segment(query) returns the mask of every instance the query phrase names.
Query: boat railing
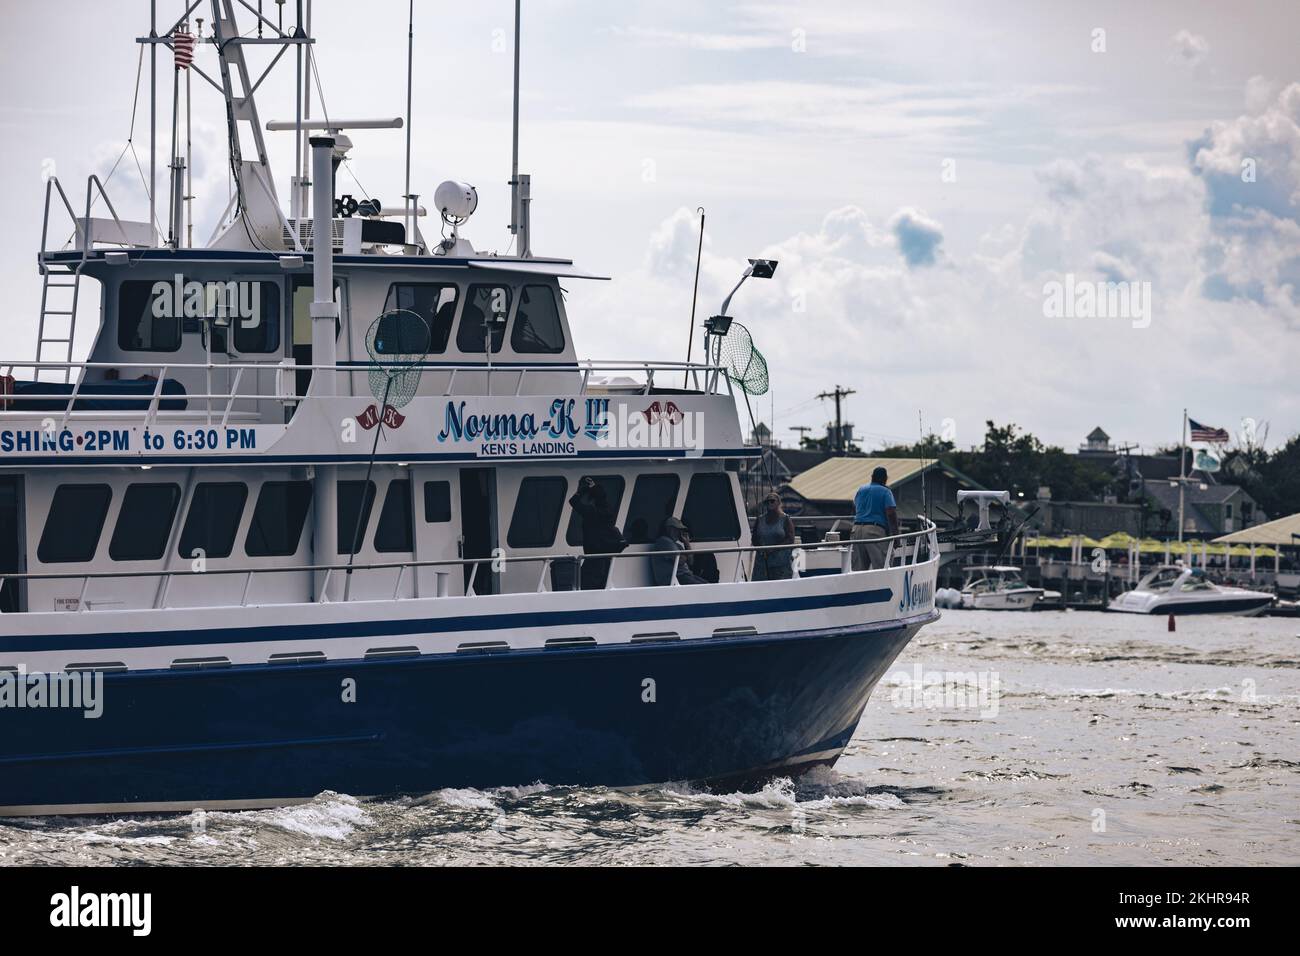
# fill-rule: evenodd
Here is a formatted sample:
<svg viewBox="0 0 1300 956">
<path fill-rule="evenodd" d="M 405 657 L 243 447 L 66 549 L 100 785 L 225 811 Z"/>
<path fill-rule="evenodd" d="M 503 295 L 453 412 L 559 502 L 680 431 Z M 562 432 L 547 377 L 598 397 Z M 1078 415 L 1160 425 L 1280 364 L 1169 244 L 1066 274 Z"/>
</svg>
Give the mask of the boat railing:
<svg viewBox="0 0 1300 956">
<path fill-rule="evenodd" d="M 56 572 L 14 573 L 0 575 L 0 589 L 9 581 L 30 582 L 64 580 L 82 581 L 76 608 L 80 613 L 93 610 L 87 599 L 93 582 L 108 579 L 163 578 L 152 608 L 166 609 L 170 582 L 177 577 L 244 576 L 239 606 L 245 608 L 256 576 L 296 573 L 324 574 L 315 603 L 337 603 L 329 597 L 331 581 L 338 575 L 349 577 L 358 572 L 395 571 L 390 601 L 405 600 L 401 592 L 408 571 L 431 568 L 436 574 L 436 594 L 423 596 L 451 597 L 449 584 L 453 569 L 471 568 L 464 596 L 479 596 L 475 589 L 480 571 L 485 565 L 496 571 L 510 564 L 535 564 L 539 566 L 538 582 L 533 592 L 512 591 L 506 593 L 545 593 L 556 589 L 548 587 L 548 573 L 555 564 L 563 562 L 572 569 L 573 590 L 580 590 L 581 566 L 586 561 L 608 561 L 612 562 L 651 559 L 669 552 L 654 550 L 595 554 L 570 553 L 410 561 L 375 562 L 350 565 L 344 563 L 248 568 L 176 568 L 130 571 Z M 697 547 L 675 553 L 668 586 L 682 586 L 676 577 L 680 560 L 706 554 L 718 556 L 738 555 L 731 584 L 751 580 L 755 557 L 760 554 L 784 551 L 838 551 L 839 569 L 821 569 L 817 574 L 869 573 L 852 570 L 853 547 L 887 545 L 882 569 L 913 567 L 938 558 L 937 527 L 929 521 L 921 530 L 858 542 L 831 542 L 802 545 L 753 545 Z M 792 578 L 804 577 L 802 560 L 792 560 Z M 605 590 L 615 590 L 612 573 L 606 575 Z M 351 601 L 347 587 L 342 604 Z"/>
<path fill-rule="evenodd" d="M 69 362 L 0 359 L 0 410 L 19 411 L 39 405 L 38 411 L 62 416 L 63 425 L 78 411 L 84 417 L 129 411 L 141 413 L 144 425 L 151 426 L 168 404 L 185 401 L 188 418 L 194 415 L 188 403 L 201 402 L 206 423 L 225 425 L 237 411 L 236 404 L 272 401 L 294 406 L 321 397 L 310 390 L 304 395 L 298 394 L 296 372 L 329 373 L 346 377 L 346 395 L 369 395 L 368 373 L 373 367 L 410 370 L 410 363 L 300 364 L 289 358 L 278 363 L 175 363 Z M 425 395 L 524 395 L 529 376 L 566 374 L 578 376 L 577 395 L 656 394 L 655 375 L 724 371 L 721 366 L 693 363 L 628 360 L 496 366 L 485 364 L 423 364 L 421 368 L 447 374 L 444 385 L 420 392 Z M 34 381 L 41 371 L 60 370 L 77 373 L 66 394 L 38 390 L 26 395 L 16 393 L 16 372 L 30 372 Z M 177 374 L 205 375 L 203 392 L 167 392 L 165 386 Z M 152 382 L 152 390 L 115 393 L 101 387 L 107 382 Z M 607 383 L 597 380 L 616 373 L 639 373 L 643 381 Z M 466 385 L 466 375 L 486 376 L 486 384 L 458 392 L 457 385 Z M 504 393 L 493 388 L 493 375 L 498 383 L 506 376 L 514 376 L 513 386 Z M 262 389 L 260 376 L 274 372 L 274 386 Z M 225 377 L 230 387 L 223 390 L 212 381 L 219 374 Z M 93 400 L 97 411 L 78 409 L 78 403 Z M 106 377 L 88 380 L 89 371 L 103 372 Z M 64 399 L 60 408 L 49 408 L 56 399 Z"/>
<path fill-rule="evenodd" d="M 154 245 L 155 236 L 151 224 L 123 220 L 116 211 L 103 184 L 97 175 L 92 174 L 87 178 L 84 217 L 78 217 L 66 192 L 56 176 L 47 177 L 40 250 L 38 259 L 41 272 L 45 273 L 48 268 L 47 259 L 51 210 L 56 194 L 74 229 L 70 242 L 74 248 L 82 253 L 80 265 L 84 264 L 97 242 L 128 247 L 149 247 Z M 94 205 L 101 198 L 112 218 L 114 232 L 105 230 L 105 234 L 95 235 L 96 221 L 92 216 Z"/>
</svg>

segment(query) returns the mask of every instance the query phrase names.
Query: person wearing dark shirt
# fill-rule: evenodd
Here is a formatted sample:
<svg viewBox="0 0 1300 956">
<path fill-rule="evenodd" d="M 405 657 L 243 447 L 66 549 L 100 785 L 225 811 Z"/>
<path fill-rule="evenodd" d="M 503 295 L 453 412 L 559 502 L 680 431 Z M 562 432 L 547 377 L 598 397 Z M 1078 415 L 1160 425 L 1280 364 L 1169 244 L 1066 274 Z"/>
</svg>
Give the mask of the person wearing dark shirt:
<svg viewBox="0 0 1300 956">
<path fill-rule="evenodd" d="M 651 558 L 652 581 L 657 586 L 667 586 L 673 584 L 673 570 L 676 565 L 676 583 L 681 584 L 692 584 L 709 583 L 692 570 L 686 552 L 686 527 L 678 518 L 670 516 L 663 523 L 660 536 L 653 542 Z"/>
<path fill-rule="evenodd" d="M 580 479 L 578 492 L 569 499 L 569 504 L 581 520 L 582 547 L 585 555 L 621 553 L 625 546 L 625 541 L 615 525 L 615 515 L 609 504 L 605 489 L 588 476 Z M 584 559 L 581 570 L 581 589 L 586 590 L 597 590 L 606 588 L 612 558 L 608 557 Z"/>
</svg>

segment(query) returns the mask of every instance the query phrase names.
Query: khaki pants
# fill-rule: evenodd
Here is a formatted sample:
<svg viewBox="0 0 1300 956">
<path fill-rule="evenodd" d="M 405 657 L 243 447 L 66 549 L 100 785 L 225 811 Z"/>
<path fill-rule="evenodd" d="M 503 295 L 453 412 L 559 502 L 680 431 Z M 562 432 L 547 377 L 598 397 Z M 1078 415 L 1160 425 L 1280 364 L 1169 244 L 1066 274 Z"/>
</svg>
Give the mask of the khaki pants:
<svg viewBox="0 0 1300 956">
<path fill-rule="evenodd" d="M 862 544 L 853 544 L 852 559 L 852 567 L 854 571 L 866 570 L 884 567 L 888 543 L 878 544 Z M 852 531 L 852 538 L 855 542 L 867 539 L 883 538 L 888 536 L 888 530 L 884 527 L 873 524 L 854 524 Z"/>
</svg>

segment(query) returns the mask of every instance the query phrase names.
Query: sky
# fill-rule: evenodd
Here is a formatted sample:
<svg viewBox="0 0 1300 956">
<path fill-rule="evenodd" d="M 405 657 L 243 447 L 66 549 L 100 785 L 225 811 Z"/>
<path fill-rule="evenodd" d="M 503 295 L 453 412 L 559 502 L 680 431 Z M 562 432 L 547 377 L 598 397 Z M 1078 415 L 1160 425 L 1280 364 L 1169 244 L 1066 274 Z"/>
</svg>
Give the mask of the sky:
<svg viewBox="0 0 1300 956">
<path fill-rule="evenodd" d="M 773 387 L 752 408 L 784 444 L 796 443 L 796 425 L 822 430 L 835 409 L 817 394 L 850 387 L 844 413 L 867 448 L 938 432 L 965 449 L 982 441 L 985 421 L 1013 422 L 1051 443 L 1074 449 L 1094 426 L 1146 450 L 1177 443 L 1184 406 L 1192 418 L 1275 446 L 1300 430 L 1300 60 L 1295 54 L 1300 8 L 1293 0 L 1221 2 L 735 2 L 523 0 L 521 171 L 532 174 L 534 253 L 566 257 L 612 282 L 564 281 L 579 356 L 598 359 L 685 359 L 701 206 L 706 215 L 697 322 L 717 310 L 750 256 L 779 260 L 774 278 L 747 282 L 729 309 L 767 359 Z M 0 339 L 4 355 L 31 356 L 41 285 L 35 267 L 45 180 L 53 171 L 80 205 L 88 173 L 110 174 L 109 194 L 123 216 L 148 217 L 142 175 L 148 163 L 148 55 L 132 133 L 132 98 L 149 5 L 141 0 L 61 0 L 57 22 L 45 3 L 2 0 L 6 28 L 0 35 L 0 170 L 7 185 L 11 227 L 0 235 L 0 277 L 9 293 Z M 482 251 L 507 251 L 513 4 L 500 0 L 458 5 L 416 0 L 411 189 L 428 197 L 447 178 L 475 184 L 481 204 L 463 233 Z M 315 0 L 313 30 L 326 109 L 335 116 L 394 117 L 405 113 L 406 2 Z M 227 202 L 224 116 L 218 95 L 193 76 L 195 237 L 202 244 Z M 401 204 L 405 131 L 359 131 L 339 189 Z M 261 119 L 293 119 L 293 64 L 287 56 L 257 92 Z M 159 184 L 165 190 L 173 69 L 160 59 Z M 287 196 L 293 135 L 266 132 L 280 192 Z M 185 9 L 179 0 L 158 0 L 167 25 Z M 94 317 L 82 314 L 78 351 L 88 348 Z M 195 62 L 215 76 L 215 51 L 203 46 Z M 242 31 L 252 32 L 253 16 L 236 4 Z"/>
</svg>

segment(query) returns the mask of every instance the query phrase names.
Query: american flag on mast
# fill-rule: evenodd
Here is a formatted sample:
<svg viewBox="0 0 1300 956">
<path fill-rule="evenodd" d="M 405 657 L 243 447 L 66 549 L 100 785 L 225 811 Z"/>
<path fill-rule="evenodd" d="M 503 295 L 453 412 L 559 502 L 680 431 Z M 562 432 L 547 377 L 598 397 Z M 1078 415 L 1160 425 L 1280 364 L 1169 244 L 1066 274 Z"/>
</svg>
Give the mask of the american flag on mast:
<svg viewBox="0 0 1300 956">
<path fill-rule="evenodd" d="M 188 69 L 193 61 L 196 38 L 188 32 L 177 32 L 172 35 L 172 43 L 174 54 L 175 66 L 177 70 Z"/>
<path fill-rule="evenodd" d="M 1204 425 L 1189 418 L 1188 423 L 1190 434 L 1190 441 L 1218 444 L 1227 443 L 1230 439 L 1229 433 L 1223 429 Z"/>
</svg>

